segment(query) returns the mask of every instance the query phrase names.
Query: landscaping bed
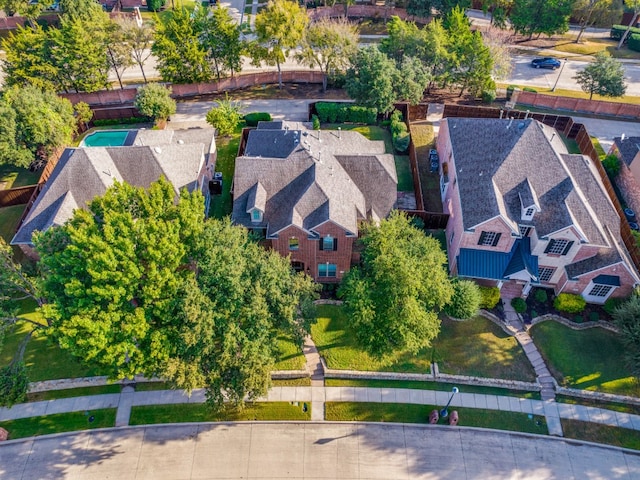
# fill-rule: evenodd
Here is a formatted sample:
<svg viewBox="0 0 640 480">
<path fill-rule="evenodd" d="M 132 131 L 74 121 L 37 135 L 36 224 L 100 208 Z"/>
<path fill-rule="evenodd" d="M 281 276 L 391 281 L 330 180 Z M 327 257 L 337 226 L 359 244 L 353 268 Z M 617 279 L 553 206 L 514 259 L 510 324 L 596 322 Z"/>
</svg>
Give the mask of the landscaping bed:
<svg viewBox="0 0 640 480">
<path fill-rule="evenodd" d="M 601 320 L 608 321 L 612 320 L 611 316 L 602 306 L 588 303 L 583 311 L 577 314 L 570 314 L 557 310 L 554 306 L 555 293 L 552 289 L 533 288 L 526 301 L 527 309 L 522 315 L 526 323 L 530 323 L 533 318 L 548 314 L 558 315 L 576 323 L 583 323 L 589 321 L 597 321 Z"/>
</svg>

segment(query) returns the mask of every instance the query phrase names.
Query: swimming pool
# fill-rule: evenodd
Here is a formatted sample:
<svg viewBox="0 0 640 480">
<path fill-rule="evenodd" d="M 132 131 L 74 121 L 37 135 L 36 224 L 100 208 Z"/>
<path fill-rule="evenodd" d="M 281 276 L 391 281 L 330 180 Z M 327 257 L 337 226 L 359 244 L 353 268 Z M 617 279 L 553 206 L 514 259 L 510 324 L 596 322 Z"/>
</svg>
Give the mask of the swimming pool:
<svg viewBox="0 0 640 480">
<path fill-rule="evenodd" d="M 105 130 L 94 132 L 84 138 L 80 145 L 82 147 L 102 147 L 125 146 L 127 138 L 130 132 L 129 130 Z"/>
</svg>

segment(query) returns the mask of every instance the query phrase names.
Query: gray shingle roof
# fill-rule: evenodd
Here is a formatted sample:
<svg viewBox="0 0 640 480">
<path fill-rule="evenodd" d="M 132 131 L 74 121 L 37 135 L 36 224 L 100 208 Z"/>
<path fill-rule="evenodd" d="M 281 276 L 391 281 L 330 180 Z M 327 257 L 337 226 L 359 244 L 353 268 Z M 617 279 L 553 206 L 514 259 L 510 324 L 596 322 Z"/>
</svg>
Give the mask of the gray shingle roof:
<svg viewBox="0 0 640 480">
<path fill-rule="evenodd" d="M 308 129 L 306 124 L 284 122 L 269 122 L 265 131 L 260 123 L 259 128 L 249 133 L 244 156 L 237 158 L 234 177 L 234 202 L 232 218 L 235 222 L 251 228 L 268 226 L 267 234 L 272 235 L 292 224 L 310 231 L 327 220 L 331 220 L 356 235 L 358 219 L 370 217 L 383 219 L 392 209 L 397 197 L 397 178 L 393 156 L 385 153 L 384 143 L 380 141 L 370 141 L 355 131 L 316 131 Z M 247 203 L 257 202 L 256 191 L 258 183 L 263 187 L 266 195 L 264 221 L 261 225 L 250 222 Z M 273 129 L 279 123 L 281 130 Z"/>
<path fill-rule="evenodd" d="M 628 167 L 629 166 L 640 150 L 640 137 L 625 137 L 624 140 L 620 137 L 615 137 L 614 142 L 619 151 L 622 159 Z"/>
<path fill-rule="evenodd" d="M 515 232 L 520 221 L 521 196 L 536 198 L 541 211 L 535 215 L 533 221 L 539 236 L 546 236 L 565 227 L 576 225 L 592 244 L 606 246 L 608 242 L 603 229 L 604 224 L 609 225 L 612 231 L 619 231 L 619 219 L 606 193 L 602 187 L 597 173 L 581 155 L 569 155 L 555 130 L 531 119 L 526 120 L 447 118 L 457 170 L 458 184 L 462 201 L 462 216 L 465 229 L 469 229 L 501 214 L 511 221 Z"/>
<path fill-rule="evenodd" d="M 64 151 L 52 174 L 46 183 L 20 228 L 12 240 L 12 244 L 30 244 L 33 231 L 43 231 L 53 225 L 61 225 L 71 217 L 74 209 L 83 208 L 95 197 L 103 194 L 115 180 L 146 188 L 163 175 L 172 183 L 177 192 L 183 188 L 193 190 L 204 155 L 209 149 L 213 140 L 214 129 L 201 129 L 197 132 L 181 131 L 175 135 L 170 131 L 144 131 L 143 138 L 157 140 L 162 143 L 152 146 L 144 146 L 69 148 Z M 207 142 L 187 143 L 200 140 Z"/>
</svg>

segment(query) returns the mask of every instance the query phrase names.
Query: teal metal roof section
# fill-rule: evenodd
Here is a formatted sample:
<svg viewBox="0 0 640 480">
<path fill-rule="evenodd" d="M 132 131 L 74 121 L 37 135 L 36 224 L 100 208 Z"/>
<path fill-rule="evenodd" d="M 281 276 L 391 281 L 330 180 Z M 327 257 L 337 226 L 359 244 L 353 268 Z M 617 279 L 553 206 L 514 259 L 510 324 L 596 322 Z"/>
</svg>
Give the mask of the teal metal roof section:
<svg viewBox="0 0 640 480">
<path fill-rule="evenodd" d="M 536 280 L 538 279 L 538 258 L 530 254 L 530 240 L 527 238 L 515 240 L 512 250 L 509 252 L 498 252 L 487 250 L 461 248 L 457 258 L 458 272 L 458 276 L 498 280 L 504 280 L 506 276 L 525 270 Z"/>
<path fill-rule="evenodd" d="M 594 278 L 592 280 L 594 284 L 607 285 L 618 287 L 621 285 L 619 276 L 601 274 Z"/>
</svg>

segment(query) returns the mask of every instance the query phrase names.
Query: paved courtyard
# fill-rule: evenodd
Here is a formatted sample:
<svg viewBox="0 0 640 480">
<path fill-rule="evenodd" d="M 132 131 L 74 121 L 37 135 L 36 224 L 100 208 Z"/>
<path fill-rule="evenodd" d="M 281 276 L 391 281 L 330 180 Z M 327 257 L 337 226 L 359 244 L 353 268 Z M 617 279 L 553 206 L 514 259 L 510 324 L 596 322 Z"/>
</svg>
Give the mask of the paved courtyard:
<svg viewBox="0 0 640 480">
<path fill-rule="evenodd" d="M 465 428 L 423 425 L 327 423 L 243 423 L 239 424 L 192 424 L 109 429 L 8 442 L 0 447 L 0 476 L 3 480 L 26 479 L 210 479 L 416 479 L 591 479 L 640 479 L 640 455 L 615 448 L 584 444 L 554 438 Z"/>
</svg>

